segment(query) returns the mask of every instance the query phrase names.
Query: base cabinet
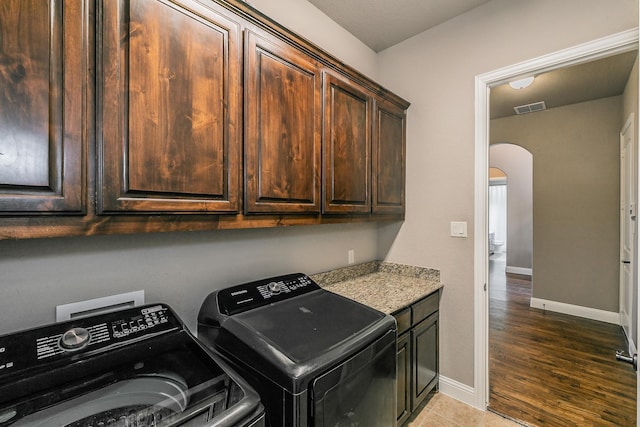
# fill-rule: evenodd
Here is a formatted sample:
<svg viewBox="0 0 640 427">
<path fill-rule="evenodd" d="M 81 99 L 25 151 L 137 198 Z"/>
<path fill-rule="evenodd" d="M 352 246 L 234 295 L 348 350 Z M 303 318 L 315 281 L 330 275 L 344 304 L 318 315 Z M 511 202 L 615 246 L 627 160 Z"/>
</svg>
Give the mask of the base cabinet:
<svg viewBox="0 0 640 427">
<path fill-rule="evenodd" d="M 439 291 L 394 314 L 398 325 L 397 356 L 397 425 L 402 426 L 426 398 L 438 385 L 439 374 L 438 351 L 439 332 L 438 321 Z"/>
</svg>

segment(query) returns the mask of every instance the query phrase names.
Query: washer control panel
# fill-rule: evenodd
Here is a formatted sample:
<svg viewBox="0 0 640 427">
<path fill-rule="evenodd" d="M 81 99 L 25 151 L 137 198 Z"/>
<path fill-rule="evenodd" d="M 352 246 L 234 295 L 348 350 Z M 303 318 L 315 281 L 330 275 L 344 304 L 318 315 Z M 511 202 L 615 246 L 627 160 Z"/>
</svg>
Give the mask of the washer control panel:
<svg viewBox="0 0 640 427">
<path fill-rule="evenodd" d="M 232 315 L 279 301 L 319 289 L 321 288 L 306 275 L 302 273 L 295 273 L 251 282 L 218 291 L 217 296 L 219 312 L 226 315 Z"/>
<path fill-rule="evenodd" d="M 114 345 L 124 344 L 133 340 L 144 339 L 146 335 L 161 333 L 182 328 L 182 324 L 168 306 L 161 304 L 143 306 L 59 323 L 2 336 L 0 336 L 0 378 L 24 369 L 28 369 L 67 358 L 75 357 L 86 352 L 95 352 Z"/>
</svg>

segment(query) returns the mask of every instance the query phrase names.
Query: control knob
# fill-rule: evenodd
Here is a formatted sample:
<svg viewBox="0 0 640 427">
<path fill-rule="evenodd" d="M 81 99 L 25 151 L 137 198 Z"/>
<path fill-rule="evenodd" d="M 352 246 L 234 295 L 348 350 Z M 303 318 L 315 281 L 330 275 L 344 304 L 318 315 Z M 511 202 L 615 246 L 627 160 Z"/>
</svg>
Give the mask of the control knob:
<svg viewBox="0 0 640 427">
<path fill-rule="evenodd" d="M 77 327 L 69 330 L 64 333 L 60 339 L 59 343 L 61 348 L 65 350 L 72 351 L 78 350 L 82 348 L 87 345 L 90 337 L 90 332 L 86 329 L 81 327 Z"/>
<path fill-rule="evenodd" d="M 267 284 L 267 288 L 271 293 L 272 295 L 276 295 L 282 292 L 282 287 L 281 283 L 277 282 L 271 282 Z"/>
</svg>

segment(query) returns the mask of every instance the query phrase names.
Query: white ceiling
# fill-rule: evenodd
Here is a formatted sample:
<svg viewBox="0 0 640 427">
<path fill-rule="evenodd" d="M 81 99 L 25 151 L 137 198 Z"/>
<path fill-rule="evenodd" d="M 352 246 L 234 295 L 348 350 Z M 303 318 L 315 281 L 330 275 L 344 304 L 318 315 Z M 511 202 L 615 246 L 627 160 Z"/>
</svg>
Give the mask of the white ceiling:
<svg viewBox="0 0 640 427">
<path fill-rule="evenodd" d="M 315 6 L 356 37 L 376 52 L 383 50 L 478 6 L 490 0 L 308 0 Z"/>
<path fill-rule="evenodd" d="M 453 18 L 485 3 L 491 0 L 307 0 L 376 52 L 383 50 Z M 545 100 L 546 109 L 601 98 L 620 95 L 623 91 L 638 52 L 634 51 L 590 63 L 578 65 L 553 71 L 537 76 L 533 85 L 520 91 L 516 91 L 507 86 L 492 88 L 490 102 L 490 118 L 504 117 L 515 114 L 513 107 Z"/>
</svg>

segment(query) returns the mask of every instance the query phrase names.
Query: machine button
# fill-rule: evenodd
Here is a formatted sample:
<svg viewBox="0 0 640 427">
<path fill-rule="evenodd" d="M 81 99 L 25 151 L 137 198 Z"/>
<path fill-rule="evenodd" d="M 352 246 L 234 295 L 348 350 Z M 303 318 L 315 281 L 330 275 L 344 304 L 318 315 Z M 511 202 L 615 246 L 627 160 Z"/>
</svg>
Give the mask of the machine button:
<svg viewBox="0 0 640 427">
<path fill-rule="evenodd" d="M 269 282 L 267 286 L 268 289 L 271 293 L 273 295 L 279 294 L 282 290 L 282 285 L 278 282 Z"/>
<path fill-rule="evenodd" d="M 84 328 L 79 327 L 68 330 L 64 333 L 60 339 L 59 345 L 62 349 L 70 351 L 78 350 L 82 348 L 87 345 L 90 337 L 89 331 Z"/>
</svg>

